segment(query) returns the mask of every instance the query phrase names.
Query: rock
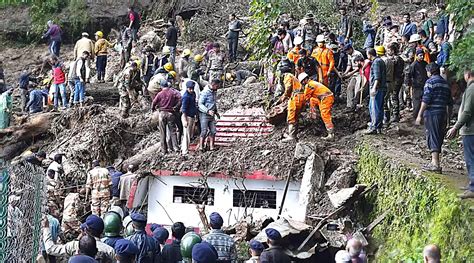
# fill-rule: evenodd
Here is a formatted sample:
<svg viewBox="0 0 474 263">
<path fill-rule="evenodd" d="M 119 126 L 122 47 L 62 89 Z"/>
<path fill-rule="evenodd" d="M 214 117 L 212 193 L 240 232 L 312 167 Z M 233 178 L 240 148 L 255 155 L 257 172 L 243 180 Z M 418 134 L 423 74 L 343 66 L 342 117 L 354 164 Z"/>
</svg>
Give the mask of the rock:
<svg viewBox="0 0 474 263">
<path fill-rule="evenodd" d="M 147 33 L 142 36 L 141 37 L 138 43 L 138 45 L 142 47 L 143 48 L 148 45 L 149 45 L 157 52 L 161 50 L 163 44 L 161 39 L 155 31 L 148 31 Z"/>
<path fill-rule="evenodd" d="M 325 186 L 326 189 L 339 189 L 348 188 L 352 187 L 355 183 L 356 181 L 355 164 L 353 161 L 346 161 L 341 165 L 331 174 L 326 183 Z"/>
</svg>

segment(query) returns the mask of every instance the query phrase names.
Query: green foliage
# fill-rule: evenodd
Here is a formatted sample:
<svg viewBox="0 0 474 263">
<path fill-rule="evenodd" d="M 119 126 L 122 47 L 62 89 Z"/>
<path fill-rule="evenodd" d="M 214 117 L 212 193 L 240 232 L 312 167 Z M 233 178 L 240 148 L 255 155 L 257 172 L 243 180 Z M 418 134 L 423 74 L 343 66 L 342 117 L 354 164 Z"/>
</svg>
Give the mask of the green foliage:
<svg viewBox="0 0 474 263">
<path fill-rule="evenodd" d="M 474 52 L 473 48 L 474 42 L 474 26 L 470 20 L 474 18 L 474 2 L 470 0 L 448 0 L 447 12 L 457 14 L 453 17 L 457 29 L 464 28 L 464 36 L 454 42 L 453 50 L 450 56 L 450 68 L 458 73 L 458 76 L 462 75 L 462 71 L 465 69 L 474 69 Z"/>
<path fill-rule="evenodd" d="M 89 13 L 88 15 L 86 1 L 77 0 L 74 0 L 70 1 L 67 7 L 67 13 L 70 14 L 67 21 L 68 25 L 68 30 L 73 36 L 75 35 L 79 35 L 80 32 L 84 31 L 84 30 L 87 26 L 90 20 Z"/>
<path fill-rule="evenodd" d="M 376 254 L 377 262 L 422 262 L 422 248 L 429 243 L 435 243 L 441 247 L 444 262 L 466 262 L 474 257 L 474 252 L 471 248 L 474 239 L 472 218 L 471 218 L 468 205 L 458 199 L 455 192 L 447 188 L 443 183 L 431 176 L 423 176 L 417 175 L 410 169 L 391 160 L 387 160 L 368 145 L 363 145 L 358 148 L 359 159 L 358 168 L 359 175 L 358 182 L 370 185 L 378 184 L 377 190 L 368 195 L 366 201 L 372 206 L 369 214 L 369 220 L 373 220 L 377 216 L 388 210 L 388 214 L 382 224 L 375 229 L 373 235 L 383 245 Z M 363 217 L 367 217 L 366 213 Z"/>
<path fill-rule="evenodd" d="M 0 0 L 0 8 L 13 7 L 13 6 L 28 5 L 34 2 L 32 1 L 34 0 Z"/>
</svg>

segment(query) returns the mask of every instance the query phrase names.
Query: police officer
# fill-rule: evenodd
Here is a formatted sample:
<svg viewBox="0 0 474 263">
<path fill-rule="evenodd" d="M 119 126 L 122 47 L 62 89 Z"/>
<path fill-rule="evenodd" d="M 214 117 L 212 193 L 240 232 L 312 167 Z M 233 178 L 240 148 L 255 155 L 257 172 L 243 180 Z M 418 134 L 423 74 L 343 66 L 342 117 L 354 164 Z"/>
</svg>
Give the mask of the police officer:
<svg viewBox="0 0 474 263">
<path fill-rule="evenodd" d="M 104 233 L 105 237 L 101 241 L 114 248 L 116 243 L 118 240 L 125 239 L 120 235 L 121 231 L 122 225 L 123 212 L 121 208 L 117 206 L 115 206 L 110 209 L 110 211 L 105 214 L 103 219 L 104 223 Z"/>
<path fill-rule="evenodd" d="M 285 253 L 283 248 L 280 244 L 282 237 L 278 230 L 271 228 L 266 228 L 265 232 L 267 236 L 267 243 L 270 247 L 261 253 L 260 260 L 261 263 L 290 263 L 291 261 L 289 256 Z"/>
<path fill-rule="evenodd" d="M 162 227 L 155 227 L 157 228 L 152 227 L 154 228 L 149 228 L 152 230 L 153 234 L 153 236 L 158 243 L 160 247 L 160 251 L 162 249 L 166 242 L 169 236 L 169 232 L 166 228 Z"/>
<path fill-rule="evenodd" d="M 148 236 L 145 230 L 147 219 L 143 214 L 139 213 L 132 213 L 130 217 L 131 217 L 132 222 L 135 232 L 134 234 L 126 238 L 137 246 L 140 252 L 136 256 L 136 263 L 153 263 L 157 257 L 159 257 L 160 252 L 160 248 L 154 238 L 150 236 Z"/>
<path fill-rule="evenodd" d="M 117 263 L 131 263 L 135 262 L 135 259 L 140 252 L 139 248 L 132 242 L 129 240 L 123 239 L 116 241 L 115 247 L 116 255 L 115 259 L 117 260 Z"/>
<path fill-rule="evenodd" d="M 193 263 L 216 263 L 218 258 L 216 249 L 210 244 L 206 242 L 202 242 L 193 246 L 192 251 L 192 257 Z"/>
</svg>

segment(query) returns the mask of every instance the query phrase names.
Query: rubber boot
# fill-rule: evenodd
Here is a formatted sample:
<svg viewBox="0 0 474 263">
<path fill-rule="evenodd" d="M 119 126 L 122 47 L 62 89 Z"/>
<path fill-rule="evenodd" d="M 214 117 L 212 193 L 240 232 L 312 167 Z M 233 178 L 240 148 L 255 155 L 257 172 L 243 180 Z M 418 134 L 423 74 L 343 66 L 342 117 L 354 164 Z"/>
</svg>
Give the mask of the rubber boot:
<svg viewBox="0 0 474 263">
<path fill-rule="evenodd" d="M 296 126 L 292 124 L 289 124 L 288 129 L 288 136 L 281 141 L 284 142 L 289 142 L 295 140 L 296 140 Z"/>
<path fill-rule="evenodd" d="M 334 138 L 334 134 L 333 129 L 327 129 L 328 136 L 327 134 L 327 136 L 322 138 L 323 140 L 332 141 Z"/>
<path fill-rule="evenodd" d="M 214 151 L 215 149 L 215 137 L 213 137 L 209 136 L 209 147 L 210 151 Z"/>
</svg>

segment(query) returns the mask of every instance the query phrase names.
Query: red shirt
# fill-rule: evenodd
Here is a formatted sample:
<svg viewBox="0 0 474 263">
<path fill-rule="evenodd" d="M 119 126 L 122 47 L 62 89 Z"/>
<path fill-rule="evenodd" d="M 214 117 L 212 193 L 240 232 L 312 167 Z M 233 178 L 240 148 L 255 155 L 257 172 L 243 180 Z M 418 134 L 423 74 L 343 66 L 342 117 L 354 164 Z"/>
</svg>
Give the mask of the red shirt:
<svg viewBox="0 0 474 263">
<path fill-rule="evenodd" d="M 65 75 L 63 71 L 61 66 L 55 66 L 53 69 L 53 76 L 54 84 L 61 84 L 65 83 Z"/>
<path fill-rule="evenodd" d="M 156 107 L 158 107 L 160 111 L 164 111 L 171 112 L 175 111 L 175 109 L 179 109 L 181 98 L 180 93 L 174 91 L 170 88 L 163 88 L 163 90 L 156 95 L 152 103 L 152 110 L 155 110 Z"/>
</svg>

